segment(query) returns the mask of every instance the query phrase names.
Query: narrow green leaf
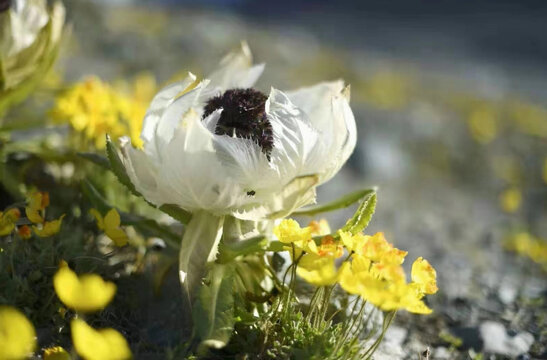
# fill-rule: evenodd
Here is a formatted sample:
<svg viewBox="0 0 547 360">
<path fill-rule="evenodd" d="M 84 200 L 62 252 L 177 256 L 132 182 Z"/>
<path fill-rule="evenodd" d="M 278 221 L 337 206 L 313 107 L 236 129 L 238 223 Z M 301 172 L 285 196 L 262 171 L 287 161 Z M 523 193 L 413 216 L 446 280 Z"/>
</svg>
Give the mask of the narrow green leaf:
<svg viewBox="0 0 547 360">
<path fill-rule="evenodd" d="M 110 166 L 113 172 L 121 183 L 129 189 L 133 194 L 137 196 L 142 196 L 135 188 L 129 177 L 126 172 L 125 167 L 122 162 L 118 154 L 118 151 L 116 147 L 112 142 L 109 136 L 107 134 L 106 145 L 106 150 L 108 159 L 110 163 Z"/>
<path fill-rule="evenodd" d="M 343 196 L 340 198 L 325 204 L 321 204 L 309 206 L 296 211 L 291 214 L 297 216 L 312 216 L 321 213 L 328 212 L 348 207 L 358 201 L 363 199 L 370 194 L 375 192 L 377 190 L 373 188 L 369 189 L 359 190 Z"/>
<path fill-rule="evenodd" d="M 269 244 L 269 240 L 264 236 L 257 236 L 245 240 L 237 241 L 233 243 L 229 244 L 222 242 L 219 245 L 219 253 L 216 261 L 219 263 L 227 263 L 231 261 L 240 256 L 243 256 L 255 253 L 263 253 L 268 248 Z"/>
<path fill-rule="evenodd" d="M 227 344 L 232 334 L 235 322 L 234 315 L 234 299 L 233 294 L 234 270 L 233 266 L 214 263 L 209 271 L 205 281 L 205 285 L 201 287 L 198 298 L 192 312 L 196 333 L 204 347 L 221 348 Z"/>
<path fill-rule="evenodd" d="M 78 152 L 77 155 L 106 169 L 111 170 L 110 162 L 109 162 L 108 158 L 99 154 L 90 152 Z"/>
<path fill-rule="evenodd" d="M 346 224 L 342 227 L 341 231 L 346 231 L 350 232 L 354 234 L 358 233 L 364 230 L 368 225 L 375 211 L 376 204 L 377 200 L 376 192 L 374 191 L 364 197 L 364 199 L 351 219 L 348 220 Z"/>
</svg>

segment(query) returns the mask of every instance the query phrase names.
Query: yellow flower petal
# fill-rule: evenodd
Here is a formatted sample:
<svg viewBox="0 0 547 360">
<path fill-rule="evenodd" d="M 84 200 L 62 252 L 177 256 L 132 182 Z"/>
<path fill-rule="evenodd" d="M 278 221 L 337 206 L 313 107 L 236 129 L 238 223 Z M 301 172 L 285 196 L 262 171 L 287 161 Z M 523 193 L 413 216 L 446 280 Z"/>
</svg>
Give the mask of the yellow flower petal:
<svg viewBox="0 0 547 360">
<path fill-rule="evenodd" d="M 23 359 L 29 357 L 36 347 L 36 335 L 33 326 L 23 313 L 12 307 L 6 306 L 0 306 L 0 359 L 5 360 L 10 360 Z"/>
<path fill-rule="evenodd" d="M 56 347 L 52 347 L 44 349 L 43 359 L 46 360 L 71 360 L 71 357 L 69 353 L 63 348 L 59 346 L 54 346 Z"/>
<path fill-rule="evenodd" d="M 284 219 L 274 228 L 273 232 L 280 242 L 284 243 L 307 242 L 311 239 L 311 231 L 312 231 L 310 227 L 301 228 L 299 224 L 295 220 L 291 219 Z"/>
<path fill-rule="evenodd" d="M 319 221 L 311 221 L 308 226 L 311 229 L 312 235 L 316 236 L 320 236 L 327 235 L 331 233 L 331 230 L 327 220 L 326 219 L 322 219 Z"/>
<path fill-rule="evenodd" d="M 85 274 L 78 277 L 65 263 L 60 268 L 54 276 L 54 287 L 57 294 L 61 301 L 68 307 L 80 312 L 91 312 L 100 310 L 107 306 L 114 296 L 116 291 L 116 286 L 113 282 L 104 281 L 99 275 L 93 274 Z"/>
<path fill-rule="evenodd" d="M 33 229 L 36 235 L 40 237 L 47 237 L 52 236 L 58 233 L 60 230 L 62 223 L 62 221 L 65 216 L 64 213 L 59 219 L 47 222 L 44 223 L 41 227 L 35 226 L 33 226 Z"/>
<path fill-rule="evenodd" d="M 335 265 L 335 260 L 331 257 L 323 257 L 311 253 L 309 254 L 305 254 L 299 261 L 296 271 L 298 275 L 311 284 L 318 286 L 325 286 L 334 284 L 337 280 L 338 274 Z"/>
<path fill-rule="evenodd" d="M 96 330 L 91 327 L 84 321 L 80 319 L 75 319 L 71 321 L 71 330 L 73 343 L 76 350 L 79 355 L 86 360 L 124 360 L 133 358 L 127 342 L 123 336 L 116 330 L 109 328 Z"/>
<path fill-rule="evenodd" d="M 105 229 L 105 234 L 113 241 L 116 246 L 121 247 L 126 245 L 128 241 L 128 237 L 126 233 L 121 229 L 120 228 L 108 229 L 109 228 Z"/>
<path fill-rule="evenodd" d="M 120 226 L 121 222 L 120 216 L 116 209 L 114 208 L 113 208 L 105 215 L 104 220 L 104 224 L 105 228 L 116 228 Z"/>
<path fill-rule="evenodd" d="M 89 210 L 89 213 L 95 217 L 97 224 L 97 225 L 100 230 L 104 230 L 104 223 L 102 215 L 99 212 L 99 211 L 93 208 Z"/>
<path fill-rule="evenodd" d="M 30 227 L 27 225 L 23 225 L 18 228 L 18 233 L 21 238 L 25 240 L 30 238 L 32 234 Z"/>
<path fill-rule="evenodd" d="M 438 289 L 436 281 L 436 272 L 434 268 L 429 264 L 429 262 L 421 257 L 420 257 L 415 260 L 412 266 L 411 273 L 411 277 L 413 282 L 417 284 L 421 292 L 425 294 L 432 294 L 437 293 Z"/>
<path fill-rule="evenodd" d="M 44 222 L 44 219 L 40 213 L 40 210 L 35 209 L 28 207 L 26 207 L 25 210 L 26 215 L 28 219 L 32 222 L 36 224 L 39 224 Z"/>
</svg>

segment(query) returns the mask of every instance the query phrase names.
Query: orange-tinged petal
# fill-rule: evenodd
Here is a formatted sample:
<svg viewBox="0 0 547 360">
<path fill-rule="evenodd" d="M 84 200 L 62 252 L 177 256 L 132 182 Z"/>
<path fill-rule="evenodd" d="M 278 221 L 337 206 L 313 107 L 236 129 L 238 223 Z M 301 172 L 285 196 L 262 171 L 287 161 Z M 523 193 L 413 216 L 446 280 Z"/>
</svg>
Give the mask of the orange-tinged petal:
<svg viewBox="0 0 547 360">
<path fill-rule="evenodd" d="M 421 257 L 420 257 L 415 260 L 412 266 L 411 275 L 412 281 L 418 285 L 421 291 L 426 294 L 432 294 L 437 293 L 438 289 L 436 281 L 436 272 L 434 268 L 429 264 L 429 262 Z"/>
<path fill-rule="evenodd" d="M 71 357 L 69 353 L 63 348 L 59 346 L 54 346 L 56 347 L 52 347 L 44 349 L 43 359 L 46 360 L 71 360 Z"/>
<path fill-rule="evenodd" d="M 31 229 L 28 225 L 23 225 L 18 228 L 18 233 L 21 238 L 26 240 L 30 238 L 32 234 Z"/>
</svg>

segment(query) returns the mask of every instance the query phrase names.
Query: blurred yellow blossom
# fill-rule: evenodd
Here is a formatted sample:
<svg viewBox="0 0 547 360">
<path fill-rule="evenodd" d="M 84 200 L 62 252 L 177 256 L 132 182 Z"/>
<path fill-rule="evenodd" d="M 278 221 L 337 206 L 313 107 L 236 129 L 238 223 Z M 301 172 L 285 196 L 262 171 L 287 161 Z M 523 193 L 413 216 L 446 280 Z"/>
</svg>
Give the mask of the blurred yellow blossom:
<svg viewBox="0 0 547 360">
<path fill-rule="evenodd" d="M 497 119 L 498 115 L 494 107 L 483 104 L 472 109 L 468 117 L 468 122 L 469 130 L 472 136 L 477 142 L 485 144 L 490 142 L 496 138 L 498 131 Z"/>
<path fill-rule="evenodd" d="M 32 226 L 34 233 L 40 237 L 49 237 L 54 235 L 58 233 L 60 230 L 62 224 L 63 218 L 66 216 L 63 214 L 59 219 L 51 221 L 47 221 L 42 224 Z"/>
<path fill-rule="evenodd" d="M 66 306 L 77 311 L 86 313 L 100 310 L 107 306 L 114 296 L 116 291 L 116 285 L 111 282 L 103 280 L 99 275 L 93 274 L 86 274 L 79 276 L 69 268 L 65 261 L 61 265 L 54 277 L 54 287 L 58 297 Z"/>
<path fill-rule="evenodd" d="M 25 212 L 28 219 L 34 223 L 40 223 L 44 222 L 44 212 L 50 201 L 49 198 L 49 194 L 46 192 L 32 191 L 28 196 L 27 201 L 27 205 L 25 208 Z"/>
<path fill-rule="evenodd" d="M 83 320 L 77 318 L 71 321 L 71 325 L 72 341 L 77 352 L 84 360 L 124 360 L 132 358 L 131 351 L 125 338 L 117 331 L 111 328 L 95 330 Z"/>
<path fill-rule="evenodd" d="M 143 90 L 141 86 L 136 86 L 134 95 L 129 95 L 115 89 L 108 84 L 95 77 L 89 77 L 75 85 L 57 99 L 55 106 L 51 111 L 51 115 L 56 123 L 63 123 L 67 122 L 78 132 L 82 134 L 87 140 L 92 141 L 96 148 L 101 149 L 105 147 L 106 143 L 105 137 L 108 133 L 114 140 L 122 136 L 129 135 L 134 146 L 141 147 L 142 141 L 139 136 L 147 106 L 150 99 L 144 97 L 152 95 L 153 91 Z"/>
<path fill-rule="evenodd" d="M 56 347 L 52 347 L 44 349 L 43 358 L 45 360 L 71 360 L 71 357 L 69 353 L 63 348 L 59 346 L 54 346 Z"/>
<path fill-rule="evenodd" d="M 508 213 L 513 213 L 517 211 L 520 207 L 522 202 L 522 193 L 520 189 L 516 187 L 509 187 L 502 192 L 499 197 L 499 203 L 502 210 Z"/>
<path fill-rule="evenodd" d="M 389 70 L 383 70 L 375 72 L 373 76 L 365 82 L 356 87 L 356 94 L 361 97 L 363 101 L 367 102 L 378 108 L 388 110 L 399 109 L 407 105 L 409 101 L 409 91 L 412 85 L 410 78 L 408 76 Z"/>
<path fill-rule="evenodd" d="M 13 307 L 7 306 L 0 306 L 0 360 L 15 360 L 27 358 L 32 354 L 36 346 L 36 334 L 33 326 L 23 313 Z"/>
<path fill-rule="evenodd" d="M 115 208 L 111 208 L 103 218 L 99 211 L 95 209 L 91 209 L 90 212 L 96 219 L 98 228 L 104 231 L 107 236 L 114 242 L 116 246 L 120 247 L 126 245 L 128 240 L 128 236 L 120 227 L 121 221 L 120 216 L 118 212 Z"/>
<path fill-rule="evenodd" d="M 321 219 L 320 221 L 316 221 L 314 220 L 309 223 L 308 227 L 312 228 L 311 229 L 312 235 L 316 236 L 320 236 L 327 235 L 331 233 L 331 229 L 326 219 Z"/>
<path fill-rule="evenodd" d="M 12 208 L 4 211 L 4 212 L 0 211 L 0 236 L 8 235 L 15 229 L 16 223 L 20 216 L 20 211 L 16 208 Z"/>
<path fill-rule="evenodd" d="M 338 274 L 335 264 L 335 259 L 332 257 L 322 256 L 312 253 L 306 253 L 299 261 L 296 271 L 298 276 L 302 277 L 306 281 L 313 285 L 320 286 L 325 286 L 334 284 L 337 280 Z"/>
<path fill-rule="evenodd" d="M 507 250 L 513 251 L 522 256 L 528 257 L 538 264 L 543 266 L 543 268 L 547 270 L 547 241 L 534 236 L 532 234 L 525 232 L 521 232 L 510 237 L 505 241 L 504 245 Z"/>
<path fill-rule="evenodd" d="M 509 111 L 518 130 L 529 135 L 547 138 L 547 109 L 537 105 L 520 101 L 515 101 L 509 105 Z"/>
</svg>

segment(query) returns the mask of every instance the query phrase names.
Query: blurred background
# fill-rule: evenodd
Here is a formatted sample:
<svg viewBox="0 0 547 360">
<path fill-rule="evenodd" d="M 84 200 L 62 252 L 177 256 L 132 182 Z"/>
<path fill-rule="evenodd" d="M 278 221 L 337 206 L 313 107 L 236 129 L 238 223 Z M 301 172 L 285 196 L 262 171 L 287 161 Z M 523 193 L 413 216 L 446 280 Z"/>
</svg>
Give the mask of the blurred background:
<svg viewBox="0 0 547 360">
<path fill-rule="evenodd" d="M 426 257 L 438 271 L 440 292 L 431 299 L 435 314 L 427 318 L 401 313 L 378 357 L 388 359 L 417 358 L 417 354 L 430 345 L 435 359 L 451 358 L 450 347 L 464 359 L 484 350 L 500 353 L 502 358 L 547 358 L 546 348 L 547 186 L 547 39 L 545 35 L 547 12 L 546 1 L 364 0 L 314 1 L 188 0 L 142 1 L 120 0 L 64 0 L 73 32 L 67 39 L 56 67 L 57 76 L 71 83 L 93 74 L 110 83 L 121 82 L 153 88 L 189 70 L 200 76 L 208 74 L 224 54 L 246 39 L 257 63 L 266 62 L 266 70 L 256 87 L 267 92 L 271 85 L 284 90 L 340 78 L 351 84 L 351 104 L 358 126 L 358 147 L 340 174 L 318 190 L 320 203 L 364 187 L 378 186 L 379 207 L 368 232 L 384 231 L 389 241 L 409 252 L 408 266 L 419 255 Z M 343 224 L 353 208 L 330 215 L 333 228 Z"/>
</svg>

